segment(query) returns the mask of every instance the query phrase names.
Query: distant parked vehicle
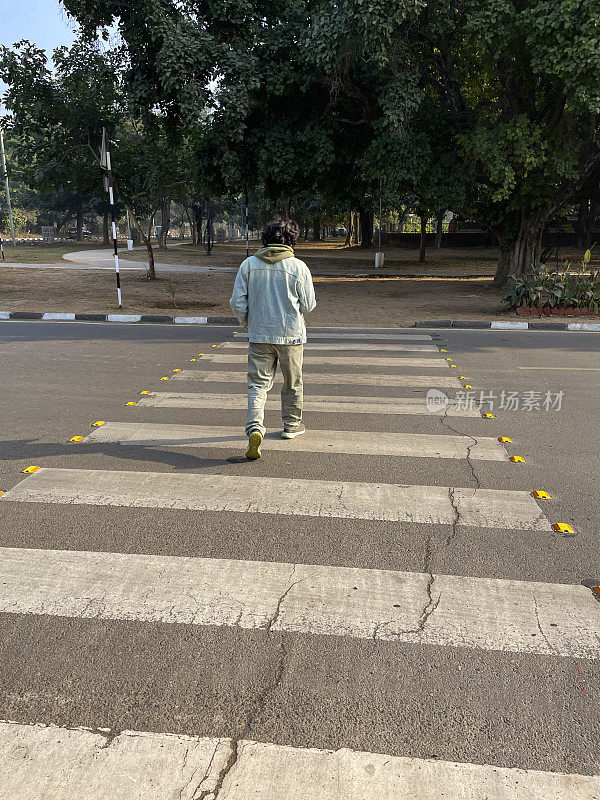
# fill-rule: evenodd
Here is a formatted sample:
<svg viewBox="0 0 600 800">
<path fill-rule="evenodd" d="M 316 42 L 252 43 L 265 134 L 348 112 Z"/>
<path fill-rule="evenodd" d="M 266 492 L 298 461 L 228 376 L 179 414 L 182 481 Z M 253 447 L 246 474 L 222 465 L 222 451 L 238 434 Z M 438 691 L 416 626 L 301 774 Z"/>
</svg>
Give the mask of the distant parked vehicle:
<svg viewBox="0 0 600 800">
<path fill-rule="evenodd" d="M 67 231 L 67 238 L 73 240 L 77 240 L 77 228 L 69 228 Z M 91 236 L 91 231 L 85 228 L 81 230 L 83 239 L 85 239 Z"/>
</svg>

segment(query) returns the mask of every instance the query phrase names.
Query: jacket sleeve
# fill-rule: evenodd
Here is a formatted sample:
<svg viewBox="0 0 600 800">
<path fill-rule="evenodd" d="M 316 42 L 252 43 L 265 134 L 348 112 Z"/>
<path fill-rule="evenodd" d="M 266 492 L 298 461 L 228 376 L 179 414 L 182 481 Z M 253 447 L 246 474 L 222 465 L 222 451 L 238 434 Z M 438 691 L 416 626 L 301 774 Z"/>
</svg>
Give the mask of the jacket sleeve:
<svg viewBox="0 0 600 800">
<path fill-rule="evenodd" d="M 245 261 L 239 268 L 235 281 L 233 292 L 230 302 L 230 306 L 234 314 L 242 326 L 247 327 L 248 315 L 248 273 Z"/>
<path fill-rule="evenodd" d="M 313 311 L 316 306 L 316 301 L 311 273 L 307 266 L 305 265 L 297 284 L 297 288 L 299 301 L 299 308 L 302 314 L 305 314 Z"/>
</svg>

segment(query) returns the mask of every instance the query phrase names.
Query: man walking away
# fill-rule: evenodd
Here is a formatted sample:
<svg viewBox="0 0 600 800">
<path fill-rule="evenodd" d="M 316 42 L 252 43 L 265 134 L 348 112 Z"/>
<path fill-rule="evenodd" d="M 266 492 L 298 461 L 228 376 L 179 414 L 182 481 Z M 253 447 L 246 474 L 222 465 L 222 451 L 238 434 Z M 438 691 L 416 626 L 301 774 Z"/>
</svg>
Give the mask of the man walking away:
<svg viewBox="0 0 600 800">
<path fill-rule="evenodd" d="M 248 329 L 248 407 L 245 429 L 249 442 L 246 458 L 257 459 L 261 457 L 260 447 L 265 434 L 264 411 L 267 394 L 272 385 L 278 363 L 283 376 L 283 387 L 281 393 L 283 428 L 282 438 L 291 439 L 306 432 L 302 419 L 303 393 L 302 371 L 303 347 L 306 340 L 305 314 L 313 310 L 316 304 L 311 274 L 305 263 L 294 256 L 294 247 L 298 233 L 298 225 L 290 219 L 277 219 L 267 225 L 262 236 L 263 247 L 242 263 L 238 271 L 230 304 L 233 312 L 241 324 Z"/>
</svg>

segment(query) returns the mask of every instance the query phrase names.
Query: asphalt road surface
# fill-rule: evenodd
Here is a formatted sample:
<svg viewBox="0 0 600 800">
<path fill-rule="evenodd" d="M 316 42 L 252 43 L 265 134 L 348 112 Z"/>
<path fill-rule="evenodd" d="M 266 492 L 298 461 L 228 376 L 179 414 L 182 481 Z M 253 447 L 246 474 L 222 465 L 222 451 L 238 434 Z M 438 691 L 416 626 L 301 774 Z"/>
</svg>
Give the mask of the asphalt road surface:
<svg viewBox="0 0 600 800">
<path fill-rule="evenodd" d="M 595 333 L 510 331 L 312 329 L 305 353 L 305 436 L 282 443 L 276 384 L 270 396 L 262 460 L 250 462 L 243 457 L 245 340 L 228 327 L 2 322 L 0 326 L 1 445 L 0 458 L 0 798 L 67 800 L 235 800 L 297 798 L 328 800 L 433 800 L 442 797 L 475 800 L 592 800 L 600 798 L 598 701 L 600 685 L 600 569 L 599 546 L 600 337 Z M 430 388 L 439 390 L 435 407 L 425 399 Z"/>
</svg>

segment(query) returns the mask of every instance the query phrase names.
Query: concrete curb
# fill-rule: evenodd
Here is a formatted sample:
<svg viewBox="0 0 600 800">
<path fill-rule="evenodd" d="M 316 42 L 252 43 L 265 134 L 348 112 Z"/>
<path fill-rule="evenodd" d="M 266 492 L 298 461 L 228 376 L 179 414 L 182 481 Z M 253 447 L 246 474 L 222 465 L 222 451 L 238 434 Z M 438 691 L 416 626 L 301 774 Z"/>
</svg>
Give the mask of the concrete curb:
<svg viewBox="0 0 600 800">
<path fill-rule="evenodd" d="M 477 321 L 438 320 L 434 321 L 416 321 L 413 326 L 417 328 L 443 328 L 466 329 L 524 330 L 571 331 L 587 331 L 600 332 L 600 323 L 563 322 L 545 321 L 536 322 L 516 321 L 493 321 L 489 322 Z"/>
<path fill-rule="evenodd" d="M 70 313 L 50 312 L 0 311 L 0 320 L 32 320 L 55 321 L 77 321 L 123 323 L 135 324 L 140 323 L 163 324 L 179 324 L 196 325 L 200 324 L 231 325 L 239 325 L 238 319 L 231 317 L 188 317 L 182 316 L 172 317 L 168 315 L 122 314 Z"/>
</svg>

